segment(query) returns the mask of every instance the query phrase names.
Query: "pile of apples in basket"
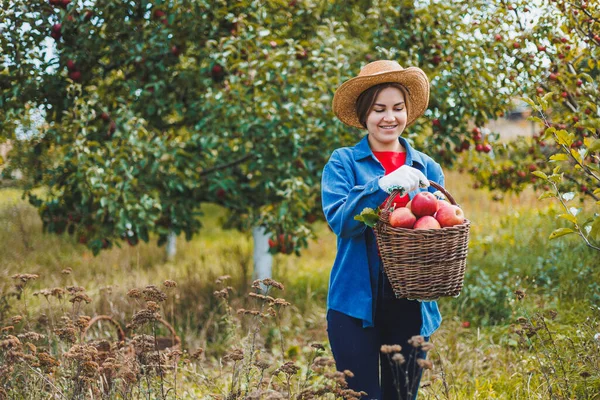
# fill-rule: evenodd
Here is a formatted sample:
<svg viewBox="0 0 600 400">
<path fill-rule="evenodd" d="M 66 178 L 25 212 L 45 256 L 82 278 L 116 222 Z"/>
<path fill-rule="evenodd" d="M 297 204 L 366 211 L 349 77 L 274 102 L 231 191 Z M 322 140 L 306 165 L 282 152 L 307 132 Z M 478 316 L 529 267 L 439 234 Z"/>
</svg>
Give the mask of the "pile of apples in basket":
<svg viewBox="0 0 600 400">
<path fill-rule="evenodd" d="M 465 217 L 461 208 L 445 200 L 436 198 L 431 192 L 420 192 L 404 207 L 397 208 L 389 214 L 389 222 L 392 227 L 412 229 L 440 229 L 445 227 L 449 227 L 465 223 Z"/>
</svg>

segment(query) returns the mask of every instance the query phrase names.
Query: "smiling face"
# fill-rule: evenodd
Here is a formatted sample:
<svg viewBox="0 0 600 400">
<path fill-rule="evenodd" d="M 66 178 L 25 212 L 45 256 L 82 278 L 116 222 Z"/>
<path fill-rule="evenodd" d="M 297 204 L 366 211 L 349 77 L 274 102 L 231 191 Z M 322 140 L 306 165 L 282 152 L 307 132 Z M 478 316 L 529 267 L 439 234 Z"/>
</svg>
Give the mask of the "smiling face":
<svg viewBox="0 0 600 400">
<path fill-rule="evenodd" d="M 398 139 L 406 127 L 407 119 L 407 113 L 404 95 L 402 91 L 395 87 L 386 87 L 379 92 L 366 118 L 366 127 L 369 133 L 369 142 L 373 151 L 403 151 L 402 147 Z"/>
</svg>

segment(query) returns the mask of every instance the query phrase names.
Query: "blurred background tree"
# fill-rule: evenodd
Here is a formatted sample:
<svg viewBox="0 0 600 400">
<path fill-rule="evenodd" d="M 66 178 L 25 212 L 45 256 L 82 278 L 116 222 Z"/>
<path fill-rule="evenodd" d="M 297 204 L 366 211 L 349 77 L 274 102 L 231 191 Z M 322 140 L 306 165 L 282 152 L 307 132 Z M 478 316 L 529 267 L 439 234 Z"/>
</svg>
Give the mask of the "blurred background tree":
<svg viewBox="0 0 600 400">
<path fill-rule="evenodd" d="M 386 58 L 423 68 L 431 79 L 431 102 L 426 114 L 405 135 L 446 168 L 459 167 L 472 173 L 479 187 L 518 192 L 530 185 L 553 192 L 552 196 L 598 200 L 598 89 L 596 81 L 599 40 L 598 5 L 581 2 L 513 2 L 370 1 L 320 2 L 311 0 L 226 3 L 214 1 L 51 1 L 47 2 L 3 1 L 0 44 L 3 56 L 0 80 L 0 138 L 11 141 L 10 161 L 2 172 L 8 178 L 16 169 L 23 173 L 26 197 L 39 209 L 46 232 L 72 234 L 96 253 L 124 241 L 131 245 L 156 237 L 161 244 L 183 232 L 188 239 L 199 232 L 202 202 L 220 203 L 230 211 L 224 226 L 254 232 L 257 256 L 269 265 L 268 253 L 298 253 L 313 235 L 311 223 L 322 217 L 320 199 L 320 173 L 333 148 L 356 144 L 362 132 L 341 125 L 330 112 L 333 90 L 371 60 Z M 517 97 L 532 98 L 539 124 L 568 132 L 563 141 L 552 132 L 507 142 L 485 127 L 489 121 L 509 113 Z M 565 218 L 592 247 L 599 240 L 600 224 L 597 215 L 580 222 L 568 206 Z M 46 188 L 43 195 L 33 193 L 37 187 Z"/>
</svg>

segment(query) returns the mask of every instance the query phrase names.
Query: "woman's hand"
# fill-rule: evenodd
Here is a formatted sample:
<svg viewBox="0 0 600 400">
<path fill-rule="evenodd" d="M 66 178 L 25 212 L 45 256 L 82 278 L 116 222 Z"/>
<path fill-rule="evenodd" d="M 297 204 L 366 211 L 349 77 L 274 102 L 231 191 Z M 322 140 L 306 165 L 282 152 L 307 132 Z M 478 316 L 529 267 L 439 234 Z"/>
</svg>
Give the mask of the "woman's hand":
<svg viewBox="0 0 600 400">
<path fill-rule="evenodd" d="M 400 195 L 403 196 L 407 193 L 415 190 L 419 188 L 426 188 L 430 186 L 429 181 L 423 173 L 417 169 L 407 165 L 403 165 L 394 171 L 379 179 L 379 184 L 380 188 L 389 193 L 396 189 L 400 189 Z"/>
</svg>

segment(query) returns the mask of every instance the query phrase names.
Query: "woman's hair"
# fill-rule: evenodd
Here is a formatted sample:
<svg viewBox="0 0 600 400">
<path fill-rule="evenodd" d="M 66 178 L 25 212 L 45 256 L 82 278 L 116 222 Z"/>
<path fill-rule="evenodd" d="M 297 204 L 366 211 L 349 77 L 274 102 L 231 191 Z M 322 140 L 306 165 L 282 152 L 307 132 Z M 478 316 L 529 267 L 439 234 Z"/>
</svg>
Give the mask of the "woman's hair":
<svg viewBox="0 0 600 400">
<path fill-rule="evenodd" d="M 393 87 L 399 89 L 403 94 L 405 101 L 405 106 L 408 111 L 408 98 L 406 89 L 401 84 L 393 82 L 386 82 L 371 87 L 362 92 L 359 96 L 356 102 L 356 110 L 359 121 L 364 128 L 366 128 L 366 122 L 369 112 L 370 112 L 377 97 L 382 90 L 389 87 Z"/>
</svg>

